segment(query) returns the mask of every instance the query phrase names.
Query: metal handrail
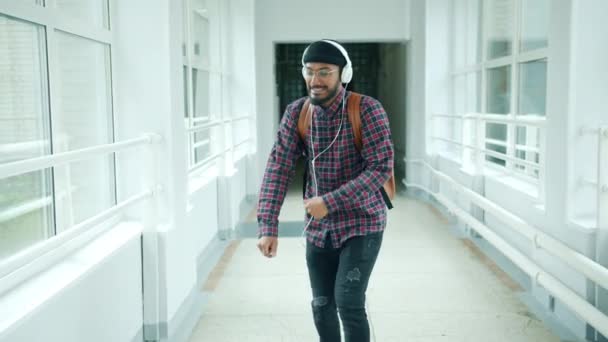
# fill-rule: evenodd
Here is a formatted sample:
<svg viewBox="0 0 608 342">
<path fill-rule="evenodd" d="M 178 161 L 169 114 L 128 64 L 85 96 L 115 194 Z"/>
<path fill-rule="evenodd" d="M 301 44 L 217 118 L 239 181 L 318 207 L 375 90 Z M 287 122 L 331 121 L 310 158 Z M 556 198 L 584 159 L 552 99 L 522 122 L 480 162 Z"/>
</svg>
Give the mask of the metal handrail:
<svg viewBox="0 0 608 342">
<path fill-rule="evenodd" d="M 542 128 L 546 125 L 546 120 L 544 116 L 540 115 L 519 115 L 514 118 L 513 116 L 487 113 L 468 113 L 461 115 L 445 114 L 438 113 L 434 114 L 431 114 L 431 118 L 435 118 L 471 120 L 479 120 L 492 123 L 511 124 L 526 126 L 530 126 Z"/>
<path fill-rule="evenodd" d="M 120 213 L 136 204 L 140 203 L 154 196 L 155 190 L 147 190 L 124 201 L 82 222 L 61 233 L 23 250 L 1 261 L 0 262 L 0 294 L 9 290 L 23 281 L 44 270 L 49 265 L 71 253 L 82 246 L 83 244 L 99 234 L 95 234 L 85 241 L 67 247 L 67 243 L 89 231 L 94 227 Z M 50 258 L 40 258 L 52 254 Z M 105 229 L 97 233 L 102 233 Z"/>
<path fill-rule="evenodd" d="M 160 135 L 154 134 L 147 134 L 142 137 L 109 144 L 99 145 L 92 147 L 34 158 L 4 164 L 0 164 L 0 179 L 8 178 L 14 176 L 70 163 L 77 161 L 93 158 L 122 151 L 134 147 L 161 140 Z"/>
<path fill-rule="evenodd" d="M 51 263 L 64 257 L 80 247 L 86 242 L 107 230 L 107 228 L 101 229 L 94 234 L 90 233 L 97 226 L 134 205 L 142 202 L 152 197 L 162 189 L 154 184 L 152 189 L 145 190 L 80 223 L 61 233 L 38 243 L 12 255 L 0 262 L 0 294 L 32 276 L 44 270 Z M 115 143 L 102 145 L 9 163 L 0 165 L 0 179 L 44 169 L 114 153 L 151 143 L 157 143 L 162 141 L 162 136 L 151 133 L 138 138 L 131 139 Z M 70 243 L 76 240 L 84 240 L 79 243 Z"/>
<path fill-rule="evenodd" d="M 517 232 L 532 242 L 536 248 L 541 248 L 604 288 L 608 290 L 608 269 L 529 224 L 522 219 L 513 214 L 484 197 L 458 183 L 449 176 L 435 169 L 423 160 L 410 160 L 404 159 L 408 163 L 419 163 L 425 166 L 436 176 L 448 183 L 469 200 L 507 224 Z M 505 255 L 536 281 L 556 297 L 564 302 L 582 318 L 601 332 L 606 335 L 608 334 L 608 317 L 581 298 L 577 294 L 554 277 L 543 270 L 526 256 L 510 245 L 485 225 L 457 206 L 444 196 L 431 191 L 426 187 L 404 181 L 405 186 L 420 188 L 434 197 L 451 211 L 474 228 Z"/>
<path fill-rule="evenodd" d="M 195 133 L 207 129 L 221 125 L 222 121 L 218 120 L 214 120 L 208 122 L 204 124 L 192 126 L 188 128 L 187 127 L 187 132 L 190 133 Z"/>
<path fill-rule="evenodd" d="M 533 162 L 523 159 L 509 156 L 505 154 L 499 153 L 495 151 L 490 150 L 473 146 L 472 145 L 464 144 L 454 140 L 440 137 L 436 136 L 431 136 L 432 139 L 442 141 L 460 146 L 464 148 L 470 149 L 476 152 L 499 159 L 509 161 L 514 163 L 518 165 L 524 165 L 530 167 L 534 169 L 540 170 L 540 164 Z M 531 152 L 536 152 L 535 150 Z"/>
<path fill-rule="evenodd" d="M 608 317 L 580 297 L 576 293 L 535 264 L 526 256 L 510 245 L 485 225 L 457 206 L 444 196 L 431 191 L 426 187 L 404 181 L 403 182 L 406 186 L 419 188 L 433 196 L 449 210 L 475 229 L 487 240 L 508 257 L 534 280 L 563 302 L 587 322 L 603 334 L 608 336 Z M 458 183 L 449 176 L 435 169 L 423 160 L 412 160 L 404 159 L 408 163 L 419 163 L 427 167 L 434 175 L 447 182 L 472 202 L 504 222 L 533 243 L 536 248 L 542 248 L 588 278 L 592 280 L 599 286 L 608 289 L 608 269 L 550 236 L 544 233 L 498 205 Z"/>
</svg>

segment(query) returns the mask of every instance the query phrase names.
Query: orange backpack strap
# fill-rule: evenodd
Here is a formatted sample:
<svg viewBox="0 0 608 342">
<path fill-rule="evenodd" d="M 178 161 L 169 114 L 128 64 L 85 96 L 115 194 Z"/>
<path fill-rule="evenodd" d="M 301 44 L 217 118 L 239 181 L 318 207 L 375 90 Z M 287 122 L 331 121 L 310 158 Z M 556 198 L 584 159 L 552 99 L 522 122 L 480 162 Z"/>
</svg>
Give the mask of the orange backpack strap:
<svg viewBox="0 0 608 342">
<path fill-rule="evenodd" d="M 305 141 L 308 128 L 308 124 L 310 121 L 312 112 L 309 99 L 306 99 L 302 108 L 299 115 L 297 128 L 299 136 L 303 140 L 301 141 Z"/>
<path fill-rule="evenodd" d="M 347 109 L 349 118 L 349 122 L 351 123 L 354 139 L 355 145 L 358 151 L 361 151 L 362 147 L 361 125 L 360 110 L 361 94 L 353 92 L 350 93 L 347 104 Z"/>
<path fill-rule="evenodd" d="M 348 110 L 349 120 L 351 124 L 354 138 L 355 145 L 358 151 L 361 151 L 362 147 L 361 123 L 360 110 L 361 95 L 352 91 L 349 97 L 347 106 Z M 389 210 L 393 208 L 392 201 L 394 198 L 396 190 L 394 174 L 394 170 L 391 170 L 391 176 L 380 189 L 383 198 Z"/>
</svg>

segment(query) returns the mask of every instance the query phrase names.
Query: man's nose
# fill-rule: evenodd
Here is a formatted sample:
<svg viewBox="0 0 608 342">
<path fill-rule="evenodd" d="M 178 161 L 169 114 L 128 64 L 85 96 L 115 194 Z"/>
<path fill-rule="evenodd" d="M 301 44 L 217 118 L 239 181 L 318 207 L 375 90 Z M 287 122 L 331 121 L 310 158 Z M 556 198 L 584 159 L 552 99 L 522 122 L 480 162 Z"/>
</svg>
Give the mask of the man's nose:
<svg viewBox="0 0 608 342">
<path fill-rule="evenodd" d="M 320 78 L 316 73 L 311 77 L 310 81 L 310 85 L 320 85 L 322 83 Z"/>
</svg>

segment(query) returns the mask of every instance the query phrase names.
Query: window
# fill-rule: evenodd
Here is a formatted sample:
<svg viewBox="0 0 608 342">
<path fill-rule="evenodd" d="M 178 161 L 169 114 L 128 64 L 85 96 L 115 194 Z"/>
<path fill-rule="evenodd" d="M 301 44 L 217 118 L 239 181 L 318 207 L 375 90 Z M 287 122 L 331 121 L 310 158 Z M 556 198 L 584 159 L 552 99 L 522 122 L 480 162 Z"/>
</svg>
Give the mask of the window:
<svg viewBox="0 0 608 342">
<path fill-rule="evenodd" d="M 513 45 L 514 13 L 515 0 L 488 0 L 483 3 L 487 6 L 483 18 L 483 22 L 485 29 L 485 40 L 484 42 L 487 60 L 508 56 L 512 54 L 513 50 Z"/>
<path fill-rule="evenodd" d="M 452 0 L 451 59 L 451 112 L 443 117 L 444 129 L 440 131 L 443 139 L 439 150 L 454 154 L 454 147 L 460 152 L 457 157 L 463 164 L 500 168 L 526 181 L 537 185 L 540 197 L 542 190 L 542 172 L 543 140 L 546 112 L 549 0 L 535 1 L 513 0 Z"/>
<path fill-rule="evenodd" d="M 109 13 L 108 4 L 107 0 L 54 0 L 55 7 L 68 17 L 72 19 L 77 18 L 81 20 L 86 21 L 89 25 L 100 28 L 109 28 L 109 19 L 108 21 Z"/>
<path fill-rule="evenodd" d="M 110 62 L 108 45 L 56 30 L 57 57 L 59 64 L 57 70 L 56 109 L 53 116 L 53 152 L 59 153 L 113 142 L 113 136 L 109 70 Z M 57 231 L 60 232 L 114 205 L 114 171 L 113 158 L 102 157 L 97 159 L 86 160 L 66 165 L 55 167 L 56 209 Z"/>
<path fill-rule="evenodd" d="M 249 147 L 246 143 L 251 141 L 250 125 L 252 117 L 251 113 L 234 112 L 232 96 L 240 90 L 237 77 L 229 71 L 235 68 L 229 63 L 227 42 L 230 29 L 230 16 L 228 2 L 217 0 L 184 0 L 184 24 L 183 28 L 184 40 L 182 44 L 185 110 L 184 115 L 187 132 L 189 168 L 192 173 L 213 165 L 222 160 L 228 168 L 247 154 Z"/>
<path fill-rule="evenodd" d="M 486 112 L 490 114 L 510 114 L 511 92 L 511 69 L 510 64 L 506 66 L 488 69 L 486 71 L 487 84 L 486 85 Z"/>
<path fill-rule="evenodd" d="M 99 41 L 97 37 L 103 36 L 109 26 L 107 0 L 85 1 L 57 1 L 53 2 L 59 20 L 50 20 L 51 12 L 44 10 L 39 18 L 45 23 L 27 21 L 0 7 L 0 163 L 8 163 L 113 142 L 110 70 L 110 41 Z M 115 204 L 114 183 L 114 159 L 107 158 L 70 164 L 0 179 L 0 260 L 36 243 L 60 233 Z M 80 18 L 79 24 L 61 27 L 63 19 Z M 22 2 L 32 7 L 45 7 L 44 0 Z"/>
<path fill-rule="evenodd" d="M 226 76 L 221 61 L 222 56 L 220 43 L 221 15 L 218 1 L 210 0 L 186 0 L 184 5 L 185 11 L 184 29 L 185 39 L 183 51 L 184 61 L 184 96 L 186 105 L 185 120 L 188 133 L 188 145 L 189 165 L 191 170 L 209 165 L 222 155 L 222 117 L 222 85 L 225 81 Z"/>
<path fill-rule="evenodd" d="M 436 114 L 433 120 L 435 145 L 440 152 L 447 155 L 451 158 L 461 161 L 463 157 L 468 160 L 474 157 L 473 151 L 466 146 L 472 145 L 476 131 L 469 120 L 464 119 L 468 114 L 481 112 L 481 74 L 479 66 L 482 56 L 481 45 L 481 0 L 452 0 L 450 3 L 451 9 L 449 44 L 451 55 L 450 72 L 450 81 L 449 112 L 442 114 Z"/>
</svg>

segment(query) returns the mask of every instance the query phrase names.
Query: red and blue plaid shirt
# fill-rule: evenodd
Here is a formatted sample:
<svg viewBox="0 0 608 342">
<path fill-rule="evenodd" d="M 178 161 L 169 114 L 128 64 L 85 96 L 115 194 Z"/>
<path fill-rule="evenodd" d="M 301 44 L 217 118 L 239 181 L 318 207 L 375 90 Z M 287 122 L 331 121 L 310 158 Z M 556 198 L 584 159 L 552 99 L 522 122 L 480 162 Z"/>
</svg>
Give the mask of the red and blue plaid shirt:
<svg viewBox="0 0 608 342">
<path fill-rule="evenodd" d="M 387 211 L 385 203 L 379 190 L 391 175 L 394 154 L 388 118 L 380 102 L 368 96 L 362 96 L 360 107 L 362 146 L 361 152 L 356 148 L 351 126 L 345 106 L 342 116 L 342 98 L 345 90 L 342 89 L 332 104 L 327 108 L 311 105 L 314 109 L 312 133 L 315 156 L 329 145 L 336 135 L 343 116 L 342 128 L 334 144 L 315 161 L 315 170 L 318 183 L 318 195 L 322 197 L 329 212 L 327 216 L 320 220 L 313 219 L 307 229 L 307 240 L 322 248 L 329 233 L 334 248 L 338 248 L 349 238 L 381 231 L 385 229 Z M 310 160 L 312 155 L 310 123 L 304 143 L 298 133 L 298 119 L 306 97 L 289 104 L 280 124 L 276 140 L 268 160 L 260 192 L 258 207 L 259 236 L 278 236 L 278 218 L 289 184 L 294 177 L 296 160 L 303 156 L 307 159 L 308 175 L 305 197 L 310 198 L 315 197 L 315 191 Z M 306 223 L 311 218 L 306 214 Z"/>
</svg>

